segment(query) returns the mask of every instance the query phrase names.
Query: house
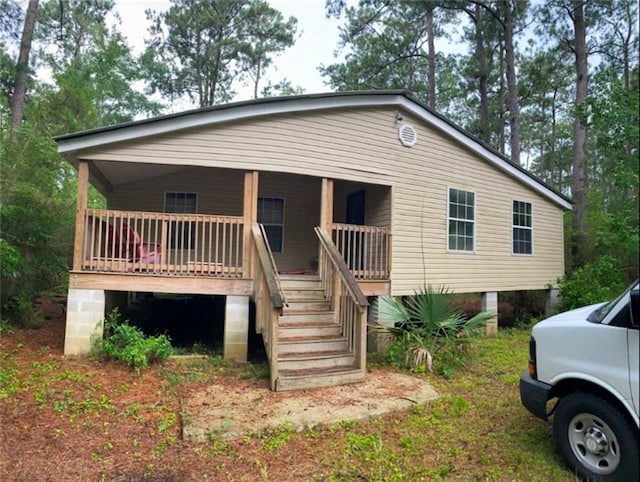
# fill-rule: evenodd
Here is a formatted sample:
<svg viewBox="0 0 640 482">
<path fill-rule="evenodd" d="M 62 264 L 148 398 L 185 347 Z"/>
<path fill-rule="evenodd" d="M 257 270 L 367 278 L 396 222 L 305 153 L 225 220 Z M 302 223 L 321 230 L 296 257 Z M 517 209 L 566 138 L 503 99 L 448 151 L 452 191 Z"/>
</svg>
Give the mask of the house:
<svg viewBox="0 0 640 482">
<path fill-rule="evenodd" d="M 381 295 L 406 296 L 425 283 L 445 285 L 457 293 L 481 292 L 484 308 L 496 310 L 499 291 L 547 289 L 563 274 L 563 212 L 571 208 L 570 200 L 405 93 L 396 90 L 308 95 L 262 99 L 206 108 L 57 137 L 60 153 L 78 169 L 79 179 L 73 267 L 70 273 L 65 354 L 86 353 L 92 335 L 102 336 L 100 321 L 118 293 L 156 292 L 225 295 L 224 357 L 241 360 L 246 358 L 249 308 L 255 302 L 256 331 L 262 335 L 270 364 L 272 388 L 277 390 L 353 382 L 365 377 L 366 320 L 385 320 L 378 307 Z M 89 182 L 106 197 L 108 210 L 89 209 L 86 204 Z"/>
</svg>

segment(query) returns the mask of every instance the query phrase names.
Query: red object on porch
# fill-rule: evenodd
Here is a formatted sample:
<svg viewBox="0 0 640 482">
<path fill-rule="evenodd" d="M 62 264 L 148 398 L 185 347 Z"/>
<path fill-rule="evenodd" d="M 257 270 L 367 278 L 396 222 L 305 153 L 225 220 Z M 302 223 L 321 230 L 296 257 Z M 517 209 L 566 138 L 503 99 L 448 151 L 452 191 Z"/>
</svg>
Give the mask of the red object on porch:
<svg viewBox="0 0 640 482">
<path fill-rule="evenodd" d="M 149 251 L 149 246 L 153 246 L 149 243 L 143 243 L 141 238 L 137 232 L 127 224 L 123 222 L 122 227 L 124 241 L 120 243 L 120 253 L 130 260 L 139 262 L 152 264 L 161 262 L 161 245 L 158 244 L 154 246 L 152 251 Z"/>
</svg>

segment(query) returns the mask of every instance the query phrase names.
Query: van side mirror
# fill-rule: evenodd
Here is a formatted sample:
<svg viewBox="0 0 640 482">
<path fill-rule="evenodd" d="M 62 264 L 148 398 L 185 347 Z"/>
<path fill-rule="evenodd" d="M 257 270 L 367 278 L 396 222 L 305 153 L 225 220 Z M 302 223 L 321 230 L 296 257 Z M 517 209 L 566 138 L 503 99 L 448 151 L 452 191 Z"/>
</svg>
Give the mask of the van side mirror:
<svg viewBox="0 0 640 482">
<path fill-rule="evenodd" d="M 640 328 L 640 324 L 639 320 L 640 316 L 640 291 L 636 289 L 629 292 L 630 298 L 631 304 L 630 302 L 631 316 L 631 325 L 635 328 Z"/>
</svg>

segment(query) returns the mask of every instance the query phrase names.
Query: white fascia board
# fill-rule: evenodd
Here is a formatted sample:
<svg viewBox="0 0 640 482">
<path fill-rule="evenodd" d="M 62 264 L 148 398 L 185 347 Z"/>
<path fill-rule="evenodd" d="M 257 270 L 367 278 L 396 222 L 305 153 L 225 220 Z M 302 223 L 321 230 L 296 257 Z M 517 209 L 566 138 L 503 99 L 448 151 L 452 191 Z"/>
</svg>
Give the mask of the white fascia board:
<svg viewBox="0 0 640 482">
<path fill-rule="evenodd" d="M 499 169 L 506 172 L 531 188 L 568 210 L 572 209 L 572 204 L 509 162 L 492 152 L 481 144 L 467 136 L 462 132 L 409 99 L 405 97 L 401 97 L 401 103 L 404 108 L 426 121 L 430 125 L 440 130 L 461 143 Z"/>
<path fill-rule="evenodd" d="M 68 139 L 62 139 L 58 141 L 58 153 L 63 154 L 84 149 L 147 137 L 187 129 L 230 122 L 250 118 L 277 114 L 301 112 L 317 110 L 363 106 L 398 105 L 404 97 L 400 95 L 374 95 L 342 96 L 323 98 L 286 100 L 260 104 L 217 109 L 204 112 L 196 112 L 184 116 L 172 117 L 155 121 L 140 121 L 140 124 L 132 124 L 113 129 Z"/>
</svg>

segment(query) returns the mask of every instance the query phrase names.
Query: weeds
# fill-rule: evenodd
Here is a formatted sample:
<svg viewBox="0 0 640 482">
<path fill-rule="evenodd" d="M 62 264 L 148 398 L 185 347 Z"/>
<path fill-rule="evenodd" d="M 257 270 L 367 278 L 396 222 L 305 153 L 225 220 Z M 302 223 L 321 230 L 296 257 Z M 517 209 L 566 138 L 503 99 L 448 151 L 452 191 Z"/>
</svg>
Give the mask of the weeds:
<svg viewBox="0 0 640 482">
<path fill-rule="evenodd" d="M 290 422 L 286 422 L 272 430 L 263 432 L 260 437 L 265 447 L 270 450 L 274 450 L 278 449 L 284 445 L 290 440 L 296 436 L 296 432 L 293 426 Z"/>
<path fill-rule="evenodd" d="M 367 461 L 368 461 L 378 458 L 383 449 L 381 436 L 377 434 L 358 435 L 349 433 L 351 434 L 347 434 L 347 446 L 351 453 Z"/>
<path fill-rule="evenodd" d="M 20 389 L 21 383 L 19 376 L 19 371 L 17 362 L 11 358 L 12 353 L 0 353 L 0 400 L 8 398 Z"/>
<path fill-rule="evenodd" d="M 161 433 L 171 429 L 176 425 L 177 421 L 177 417 L 175 413 L 171 412 L 160 415 L 160 420 L 158 424 L 158 432 Z"/>
<path fill-rule="evenodd" d="M 263 364 L 255 365 L 251 363 L 247 363 L 244 371 L 240 374 L 239 378 L 243 380 L 252 379 L 264 379 L 268 378 L 270 373 L 268 364 L 264 363 Z"/>
<path fill-rule="evenodd" d="M 172 348 L 169 338 L 164 335 L 146 337 L 139 328 L 129 325 L 128 320 L 119 321 L 120 314 L 116 307 L 108 316 L 104 323 L 105 335 L 104 339 L 93 340 L 92 355 L 122 361 L 137 372 L 147 367 L 151 363 L 162 361 L 172 354 Z"/>
<path fill-rule="evenodd" d="M 227 367 L 231 366 L 231 362 L 224 360 L 218 356 L 199 359 L 192 359 L 188 358 L 184 359 L 177 358 L 173 359 L 171 363 L 164 367 L 159 372 L 160 376 L 167 380 L 172 388 L 184 383 L 195 383 L 208 382 L 217 375 L 223 375 Z"/>
</svg>

